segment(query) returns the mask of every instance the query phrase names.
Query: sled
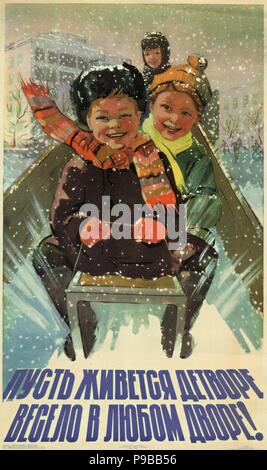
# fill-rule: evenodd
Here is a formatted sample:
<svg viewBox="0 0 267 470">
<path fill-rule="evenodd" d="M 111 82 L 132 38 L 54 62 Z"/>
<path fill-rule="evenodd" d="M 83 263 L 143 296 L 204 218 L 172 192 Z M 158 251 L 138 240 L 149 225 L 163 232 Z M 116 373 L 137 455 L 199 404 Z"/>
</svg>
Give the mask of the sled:
<svg viewBox="0 0 267 470">
<path fill-rule="evenodd" d="M 53 144 L 41 155 L 37 159 L 4 193 L 4 278 L 7 283 L 12 279 L 18 267 L 36 244 L 43 238 L 50 233 L 49 220 L 49 212 L 61 172 L 65 164 L 73 156 L 73 152 L 66 144 L 57 145 Z M 235 271 L 241 278 L 249 292 L 251 303 L 259 313 L 263 314 L 263 227 L 250 206 L 223 167 L 219 158 L 203 129 L 199 126 L 195 130 L 194 135 L 206 149 L 212 161 L 216 183 L 219 191 L 222 203 L 222 217 L 217 226 L 217 230 L 227 254 Z"/>
</svg>

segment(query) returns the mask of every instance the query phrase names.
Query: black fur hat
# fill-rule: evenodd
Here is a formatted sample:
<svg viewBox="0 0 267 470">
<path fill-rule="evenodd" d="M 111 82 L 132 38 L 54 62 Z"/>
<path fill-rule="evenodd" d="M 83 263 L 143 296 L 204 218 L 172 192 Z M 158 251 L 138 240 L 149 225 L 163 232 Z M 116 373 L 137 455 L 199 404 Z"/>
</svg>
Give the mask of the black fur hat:
<svg viewBox="0 0 267 470">
<path fill-rule="evenodd" d="M 90 70 L 84 70 L 74 81 L 71 88 L 71 98 L 78 117 L 82 123 L 87 125 L 86 117 L 91 104 L 97 99 L 106 97 L 110 94 L 115 91 L 121 92 L 135 100 L 140 111 L 144 112 L 146 105 L 146 93 L 142 75 L 137 68 L 125 62 L 121 65 L 109 66 L 108 65 L 95 67 Z"/>
<path fill-rule="evenodd" d="M 144 55 L 144 51 L 148 49 L 151 49 L 160 48 L 162 52 L 162 64 L 169 62 L 170 56 L 170 46 L 168 41 L 166 37 L 160 32 L 148 32 L 141 41 L 141 46 L 143 53 L 143 58 L 145 63 Z"/>
</svg>

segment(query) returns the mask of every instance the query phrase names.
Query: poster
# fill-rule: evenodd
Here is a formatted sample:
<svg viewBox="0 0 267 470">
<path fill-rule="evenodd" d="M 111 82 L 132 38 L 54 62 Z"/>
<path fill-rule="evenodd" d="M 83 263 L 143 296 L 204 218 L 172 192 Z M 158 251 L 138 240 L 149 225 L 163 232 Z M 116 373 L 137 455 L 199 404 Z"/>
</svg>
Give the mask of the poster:
<svg viewBox="0 0 267 470">
<path fill-rule="evenodd" d="M 114 450 L 166 450 L 176 452 L 181 449 L 248 450 L 266 449 L 266 400 L 263 395 L 267 383 L 264 341 L 263 290 L 263 125 L 264 4 L 164 3 L 159 2 L 133 3 L 19 3 L 2 5 L 4 44 L 3 60 L 5 84 L 2 102 L 3 130 L 3 242 L 2 389 L 4 396 L 1 406 L 1 449 L 37 450 L 74 449 L 109 451 Z M 209 150 L 224 211 L 215 236 L 219 258 L 214 279 L 192 330 L 194 341 L 193 353 L 186 359 L 180 359 L 181 338 L 178 334 L 172 357 L 168 357 L 162 346 L 161 323 L 165 309 L 144 295 L 144 304 L 118 306 L 118 302 L 99 304 L 95 298 L 94 308 L 98 322 L 94 347 L 86 359 L 81 349 L 76 350 L 76 360 L 72 361 L 64 354 L 63 345 L 69 330 L 60 317 L 33 268 L 31 259 L 34 247 L 49 233 L 49 209 L 60 171 L 71 154 L 58 154 L 57 143 L 44 134 L 33 118 L 21 89 L 21 80 L 38 80 L 47 83 L 63 113 L 71 117 L 73 112 L 69 98 L 70 84 L 85 67 L 131 63 L 141 71 L 144 67 L 140 43 L 145 34 L 151 31 L 161 31 L 170 41 L 170 66 L 185 64 L 189 54 L 200 54 L 208 59 L 207 75 L 216 99 L 201 124 L 209 143 Z"/>
</svg>

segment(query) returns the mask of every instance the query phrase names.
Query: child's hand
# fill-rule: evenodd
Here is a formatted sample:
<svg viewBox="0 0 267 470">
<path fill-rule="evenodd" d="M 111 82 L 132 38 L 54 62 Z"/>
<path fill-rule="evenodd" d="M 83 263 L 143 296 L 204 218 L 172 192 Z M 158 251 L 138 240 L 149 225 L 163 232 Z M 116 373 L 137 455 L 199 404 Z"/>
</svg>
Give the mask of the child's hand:
<svg viewBox="0 0 267 470">
<path fill-rule="evenodd" d="M 97 243 L 102 240 L 110 238 L 111 233 L 109 224 L 103 221 L 102 221 L 95 217 L 87 219 L 81 224 L 79 232 L 80 232 L 80 236 L 81 242 L 90 247 L 94 246 Z"/>
<path fill-rule="evenodd" d="M 39 111 L 43 109 L 47 109 L 49 107 L 57 107 L 54 98 L 50 94 L 47 84 L 41 83 L 37 84 L 31 80 L 27 81 L 28 82 L 21 81 L 21 86 L 22 90 L 30 105 L 34 113 L 37 109 Z"/>
<path fill-rule="evenodd" d="M 115 152 L 109 146 L 105 145 L 100 147 L 96 154 L 96 157 L 99 163 L 97 166 L 105 170 L 112 168 L 121 169 L 127 169 L 132 162 L 133 158 L 133 153 L 132 149 L 123 149 Z"/>
<path fill-rule="evenodd" d="M 182 267 L 182 263 L 184 262 L 193 256 L 197 253 L 197 249 L 191 243 L 187 243 L 185 247 L 182 249 L 178 249 L 174 252 L 170 252 L 171 256 L 171 258 L 172 274 L 176 274 L 177 275 L 180 271 Z"/>
<path fill-rule="evenodd" d="M 173 258 L 180 264 L 193 256 L 197 253 L 197 248 L 190 243 L 187 243 L 183 249 L 178 249 L 174 252 L 172 254 Z"/>
<path fill-rule="evenodd" d="M 26 96 L 35 96 L 33 97 L 41 96 L 45 96 L 49 95 L 49 90 L 47 84 L 42 83 L 38 83 L 38 84 L 34 82 L 30 79 L 29 81 L 25 82 L 21 79 L 21 87 L 23 91 Z"/>
<path fill-rule="evenodd" d="M 113 166 L 118 169 L 125 169 L 129 167 L 132 161 L 133 155 L 133 153 L 131 149 L 124 149 L 122 150 L 117 152 L 110 157 L 114 164 Z"/>
<path fill-rule="evenodd" d="M 106 170 L 107 169 L 113 168 L 120 169 L 125 169 L 129 168 L 133 158 L 133 151 L 130 149 L 124 149 L 109 155 L 103 162 L 101 166 L 101 168 Z"/>
<path fill-rule="evenodd" d="M 161 223 L 151 218 L 141 218 L 134 226 L 134 238 L 136 241 L 154 244 L 158 243 L 165 239 L 167 231 L 165 226 Z"/>
<path fill-rule="evenodd" d="M 114 163 L 110 156 L 109 157 L 108 156 L 104 162 L 99 164 L 99 166 L 100 168 L 105 170 L 110 169 L 115 167 Z"/>
</svg>

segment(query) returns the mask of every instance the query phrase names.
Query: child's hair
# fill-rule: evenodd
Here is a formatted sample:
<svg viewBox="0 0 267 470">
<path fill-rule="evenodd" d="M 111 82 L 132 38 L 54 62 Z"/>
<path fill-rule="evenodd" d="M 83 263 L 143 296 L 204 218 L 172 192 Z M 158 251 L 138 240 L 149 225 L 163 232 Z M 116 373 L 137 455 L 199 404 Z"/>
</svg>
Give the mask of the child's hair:
<svg viewBox="0 0 267 470">
<path fill-rule="evenodd" d="M 168 63 L 170 58 L 170 46 L 168 41 L 166 37 L 160 32 L 148 32 L 141 41 L 141 46 L 143 55 L 143 59 L 146 64 L 146 62 L 144 56 L 144 51 L 146 50 L 160 48 L 162 53 L 162 64 Z"/>
<path fill-rule="evenodd" d="M 150 87 L 152 91 L 150 98 L 151 103 L 155 102 L 158 95 L 164 91 L 173 90 L 183 92 L 189 94 L 193 99 L 199 115 L 203 113 L 206 106 L 212 97 L 212 93 L 209 82 L 206 76 L 203 72 L 207 66 L 208 62 L 204 57 L 195 55 L 188 56 L 188 64 L 170 68 L 161 74 L 155 76 Z"/>
<path fill-rule="evenodd" d="M 86 119 L 88 111 L 95 100 L 108 97 L 109 95 L 116 96 L 126 95 L 136 101 L 139 111 L 144 112 L 146 105 L 146 93 L 143 78 L 137 68 L 130 64 L 124 62 L 122 65 L 108 66 L 101 66 L 93 68 L 88 71 L 82 71 L 80 75 L 76 78 L 71 87 L 71 98 L 80 122 L 87 125 Z"/>
</svg>

